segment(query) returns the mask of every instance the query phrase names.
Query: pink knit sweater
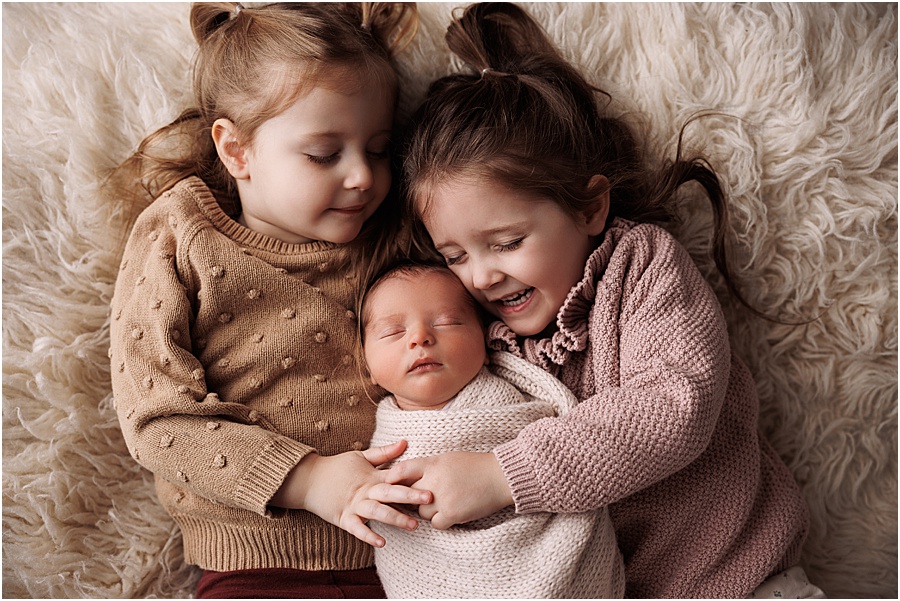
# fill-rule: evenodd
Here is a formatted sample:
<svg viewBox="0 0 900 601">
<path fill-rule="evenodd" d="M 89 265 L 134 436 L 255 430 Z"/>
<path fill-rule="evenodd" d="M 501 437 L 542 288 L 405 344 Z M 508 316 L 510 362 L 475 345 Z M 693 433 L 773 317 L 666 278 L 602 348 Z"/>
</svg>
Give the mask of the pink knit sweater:
<svg viewBox="0 0 900 601">
<path fill-rule="evenodd" d="M 615 220 L 586 265 L 583 279 L 573 288 L 558 315 L 558 331 L 546 339 L 517 339 L 505 324 L 494 322 L 489 331 L 489 346 L 517 354 L 557 375 L 578 397 L 580 404 L 563 418 L 539 421 L 525 428 L 516 439 L 494 449 L 520 512 L 578 512 L 608 505 L 626 565 L 626 597 L 745 597 L 772 573 L 796 565 L 808 526 L 807 510 L 793 476 L 758 432 L 758 400 L 749 371 L 730 350 L 725 323 L 718 301 L 684 249 L 662 228 Z"/>
</svg>

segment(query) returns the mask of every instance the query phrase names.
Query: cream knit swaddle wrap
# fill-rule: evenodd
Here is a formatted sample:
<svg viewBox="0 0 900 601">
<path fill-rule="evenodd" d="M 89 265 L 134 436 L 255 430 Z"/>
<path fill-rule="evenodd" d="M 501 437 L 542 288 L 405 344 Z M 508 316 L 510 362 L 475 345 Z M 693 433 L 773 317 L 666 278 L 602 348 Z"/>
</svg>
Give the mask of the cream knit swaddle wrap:
<svg viewBox="0 0 900 601">
<path fill-rule="evenodd" d="M 417 531 L 409 532 L 371 521 L 368 525 L 386 539 L 385 547 L 375 550 L 376 566 L 388 598 L 602 598 L 623 597 L 624 589 L 623 565 L 607 509 L 573 514 L 532 513 L 516 515 L 512 506 L 485 518 L 442 531 L 432 528 L 428 521 L 420 519 Z M 443 410 L 403 411 L 390 396 L 379 404 L 376 429 L 370 446 L 380 446 L 405 438 L 409 447 L 400 460 L 454 451 L 486 452 L 515 437 L 522 428 L 536 420 L 563 414 L 576 405 L 576 399 L 566 387 L 543 370 L 506 352 L 492 353 L 490 370 L 486 368 Z"/>
</svg>

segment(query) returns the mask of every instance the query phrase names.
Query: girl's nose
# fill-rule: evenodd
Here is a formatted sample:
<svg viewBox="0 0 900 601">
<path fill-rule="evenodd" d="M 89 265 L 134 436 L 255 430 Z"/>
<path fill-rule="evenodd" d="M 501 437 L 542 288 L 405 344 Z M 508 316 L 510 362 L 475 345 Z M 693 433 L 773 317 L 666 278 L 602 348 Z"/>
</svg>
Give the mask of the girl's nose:
<svg viewBox="0 0 900 601">
<path fill-rule="evenodd" d="M 472 273 L 472 283 L 474 288 L 480 290 L 488 290 L 502 280 L 503 276 L 502 272 L 489 262 L 481 262 L 475 265 L 471 265 Z"/>
<path fill-rule="evenodd" d="M 366 156 L 361 156 L 353 160 L 349 166 L 349 170 L 345 179 L 345 185 L 346 189 L 351 190 L 355 189 L 362 190 L 367 190 L 372 187 L 374 180 L 374 176 L 372 168 L 368 159 Z"/>
</svg>

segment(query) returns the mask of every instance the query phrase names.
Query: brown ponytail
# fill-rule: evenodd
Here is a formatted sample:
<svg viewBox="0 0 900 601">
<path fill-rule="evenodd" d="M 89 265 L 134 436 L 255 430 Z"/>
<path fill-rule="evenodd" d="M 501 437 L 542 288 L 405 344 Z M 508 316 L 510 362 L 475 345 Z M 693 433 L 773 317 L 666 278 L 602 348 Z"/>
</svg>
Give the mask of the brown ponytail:
<svg viewBox="0 0 900 601">
<path fill-rule="evenodd" d="M 403 155 L 408 215 L 417 216 L 428 212 L 431 188 L 457 175 L 494 178 L 512 189 L 526 190 L 553 199 L 572 216 L 585 210 L 596 196 L 589 183 L 593 175 L 602 174 L 610 181 L 610 219 L 618 217 L 638 222 L 667 222 L 675 216 L 676 189 L 690 181 L 698 182 L 704 189 L 715 213 L 711 254 L 731 293 L 755 315 L 774 321 L 747 302 L 736 286 L 727 261 L 728 203 L 714 170 L 703 157 L 682 157 L 683 127 L 674 160 L 656 171 L 646 165 L 631 129 L 624 121 L 602 114 L 597 97 L 609 95 L 591 84 L 563 58 L 542 28 L 518 6 L 506 3 L 482 3 L 469 6 L 448 28 L 446 37 L 449 47 L 473 72 L 450 75 L 435 81 L 413 119 L 413 126 Z"/>
<path fill-rule="evenodd" d="M 235 20 L 240 13 L 241 7 L 240 3 L 212 2 L 196 3 L 192 8 L 190 14 L 190 25 L 192 33 L 196 42 L 201 45 L 222 26 L 230 21 Z"/>
<path fill-rule="evenodd" d="M 411 3 L 362 2 L 361 7 L 361 21 L 360 25 L 363 30 L 372 32 L 378 39 L 380 43 L 391 55 L 395 55 L 403 51 L 412 41 L 416 34 L 418 27 L 418 22 L 416 5 Z"/>
</svg>

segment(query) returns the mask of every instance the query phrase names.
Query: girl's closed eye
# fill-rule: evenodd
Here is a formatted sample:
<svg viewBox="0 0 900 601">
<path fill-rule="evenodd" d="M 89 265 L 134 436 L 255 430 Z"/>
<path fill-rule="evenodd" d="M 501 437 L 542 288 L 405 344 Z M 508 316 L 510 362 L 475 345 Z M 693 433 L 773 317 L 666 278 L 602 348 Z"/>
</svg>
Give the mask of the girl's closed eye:
<svg viewBox="0 0 900 601">
<path fill-rule="evenodd" d="M 387 145 L 382 148 L 378 149 L 378 148 L 366 151 L 370 157 L 380 160 L 388 159 L 391 155 L 391 149 L 390 145 Z"/>
<path fill-rule="evenodd" d="M 327 165 L 332 163 L 336 161 L 339 156 L 339 152 L 335 152 L 327 155 L 321 155 L 315 154 L 305 153 L 308 160 L 313 163 L 319 165 Z"/>
<path fill-rule="evenodd" d="M 521 237 L 509 242 L 501 244 L 496 245 L 496 248 L 502 252 L 515 250 L 519 248 L 524 240 L 524 237 Z"/>
<path fill-rule="evenodd" d="M 465 254 L 459 254 L 457 255 L 444 255 L 445 264 L 449 267 L 460 263 L 465 259 Z"/>
</svg>

